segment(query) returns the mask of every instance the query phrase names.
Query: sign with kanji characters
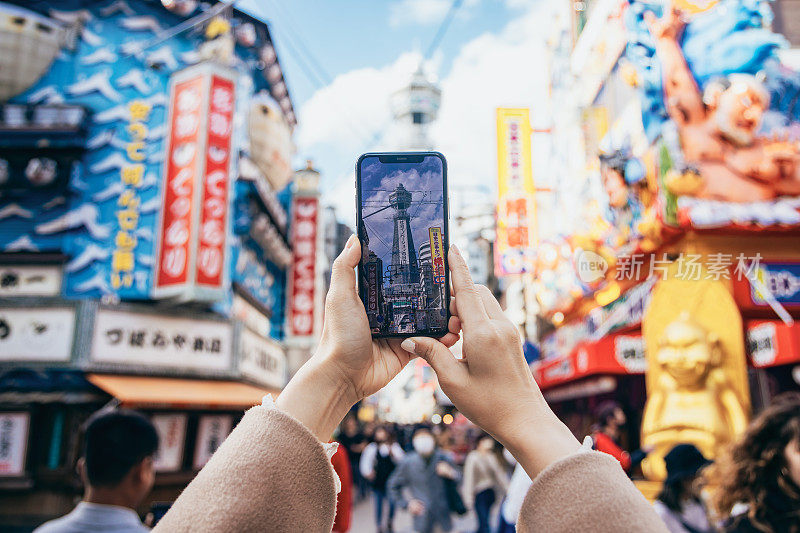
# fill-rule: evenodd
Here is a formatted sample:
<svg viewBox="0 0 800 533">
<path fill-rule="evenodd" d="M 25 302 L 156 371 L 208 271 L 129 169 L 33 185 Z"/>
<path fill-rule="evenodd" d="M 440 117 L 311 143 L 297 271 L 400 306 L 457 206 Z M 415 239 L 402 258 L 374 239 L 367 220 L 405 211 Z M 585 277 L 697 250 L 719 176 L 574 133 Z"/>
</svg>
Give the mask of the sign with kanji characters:
<svg viewBox="0 0 800 533">
<path fill-rule="evenodd" d="M 0 477 L 7 477 L 20 476 L 24 474 L 30 418 L 30 414 L 26 412 L 0 412 Z"/>
<path fill-rule="evenodd" d="M 186 300 L 217 300 L 222 294 L 226 274 L 226 244 L 229 222 L 229 197 L 232 156 L 233 116 L 235 104 L 235 85 L 231 74 L 212 64 L 204 64 L 181 71 L 174 75 L 170 85 L 170 100 L 163 198 L 157 244 L 158 249 L 153 296 L 157 298 L 178 296 Z"/>
<path fill-rule="evenodd" d="M 230 433 L 232 428 L 232 417 L 229 415 L 205 415 L 200 417 L 198 425 L 194 459 L 193 464 L 194 468 L 201 469 L 208 461 L 216 450 Z"/>
<path fill-rule="evenodd" d="M 282 347 L 278 342 L 270 338 L 263 337 L 243 327 L 240 337 L 239 368 L 242 375 L 266 386 L 282 389 L 286 380 L 286 357 Z"/>
<path fill-rule="evenodd" d="M 376 262 L 370 262 L 366 264 L 367 275 L 367 290 L 368 294 L 367 309 L 369 313 L 378 313 L 378 292 L 379 288 L 378 277 L 378 266 Z"/>
<path fill-rule="evenodd" d="M 60 266 L 44 265 L 0 265 L 0 297 L 11 296 L 57 296 L 61 293 L 62 270 Z"/>
<path fill-rule="evenodd" d="M 233 329 L 230 323 L 211 320 L 176 317 L 105 309 L 97 311 L 90 357 L 93 363 L 145 366 L 161 368 L 190 369 L 217 371 L 229 370 L 232 366 L 233 340 Z"/>
<path fill-rule="evenodd" d="M 183 413 L 162 413 L 152 415 L 151 421 L 155 427 L 159 437 L 159 446 L 154 459 L 154 469 L 158 472 L 172 472 L 180 470 L 182 465 L 186 435 L 187 415 Z"/>
<path fill-rule="evenodd" d="M 293 261 L 290 274 L 290 284 L 291 288 L 288 317 L 290 334 L 294 336 L 310 336 L 314 335 L 315 315 L 315 292 L 316 270 L 315 266 L 316 256 L 317 225 L 319 201 L 316 197 L 297 196 L 294 201 L 292 216 L 292 240 L 294 248 Z"/>
<path fill-rule="evenodd" d="M 0 308 L 0 361 L 69 361 L 72 352 L 75 330 L 75 308 Z"/>
<path fill-rule="evenodd" d="M 536 224 L 535 188 L 533 180 L 531 164 L 531 128 L 528 108 L 497 108 L 498 177 L 498 195 L 496 253 L 496 271 L 498 275 L 519 274 L 530 270 L 530 265 L 535 244 Z"/>
<path fill-rule="evenodd" d="M 433 270 L 434 282 L 436 284 L 444 284 L 446 272 L 445 270 L 443 244 L 442 232 L 440 227 L 431 227 L 429 230 L 431 257 Z"/>
</svg>

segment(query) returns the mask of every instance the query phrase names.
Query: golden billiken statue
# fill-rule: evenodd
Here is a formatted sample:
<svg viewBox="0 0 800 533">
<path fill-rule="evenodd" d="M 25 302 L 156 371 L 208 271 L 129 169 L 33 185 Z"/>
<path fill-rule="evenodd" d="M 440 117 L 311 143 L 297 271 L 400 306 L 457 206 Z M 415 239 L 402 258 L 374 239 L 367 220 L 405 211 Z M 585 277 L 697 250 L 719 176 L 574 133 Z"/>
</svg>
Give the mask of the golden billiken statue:
<svg viewBox="0 0 800 533">
<path fill-rule="evenodd" d="M 691 443 L 698 447 L 706 457 L 714 457 L 720 445 L 731 441 L 734 436 L 745 429 L 748 419 L 747 414 L 722 364 L 724 357 L 723 348 L 718 337 L 690 319 L 689 313 L 683 312 L 678 319 L 665 326 L 654 361 L 658 367 L 658 377 L 654 387 L 649 393 L 642 424 L 643 444 L 654 448 L 653 455 L 643 462 L 644 473 L 652 479 L 663 479 L 666 473 L 661 459 L 676 443 Z"/>
</svg>

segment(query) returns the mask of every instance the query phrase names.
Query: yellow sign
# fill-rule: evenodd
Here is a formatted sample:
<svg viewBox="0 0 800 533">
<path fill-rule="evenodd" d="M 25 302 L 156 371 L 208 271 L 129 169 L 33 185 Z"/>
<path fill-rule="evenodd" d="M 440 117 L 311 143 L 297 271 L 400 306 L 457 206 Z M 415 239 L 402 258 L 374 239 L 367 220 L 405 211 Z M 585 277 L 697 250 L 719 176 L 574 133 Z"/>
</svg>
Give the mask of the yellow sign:
<svg viewBox="0 0 800 533">
<path fill-rule="evenodd" d="M 498 275 L 518 274 L 531 270 L 532 256 L 536 241 L 536 217 L 535 188 L 532 174 L 531 157 L 531 128 L 528 108 L 497 108 L 498 179 L 497 237 L 496 242 L 496 271 Z"/>
<path fill-rule="evenodd" d="M 443 251 L 443 242 L 441 228 L 439 227 L 431 227 L 429 230 L 431 258 L 433 269 L 434 283 L 439 284 L 444 284 L 445 280 L 445 269 Z"/>
</svg>

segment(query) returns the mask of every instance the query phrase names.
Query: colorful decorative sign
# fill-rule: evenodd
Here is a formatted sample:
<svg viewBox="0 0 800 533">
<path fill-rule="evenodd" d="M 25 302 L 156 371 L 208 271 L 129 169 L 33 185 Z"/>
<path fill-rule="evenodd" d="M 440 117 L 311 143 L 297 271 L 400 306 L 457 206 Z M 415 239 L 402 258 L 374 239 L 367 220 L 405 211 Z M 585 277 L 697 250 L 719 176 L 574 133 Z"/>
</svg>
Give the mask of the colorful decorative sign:
<svg viewBox="0 0 800 533">
<path fill-rule="evenodd" d="M 800 327 L 796 323 L 789 325 L 779 321 L 771 320 L 754 320 L 747 323 L 746 339 L 748 351 L 753 367 L 766 367 L 796 363 L 800 362 Z"/>
<path fill-rule="evenodd" d="M 289 302 L 289 310 L 288 317 L 290 334 L 294 336 L 310 336 L 314 335 L 315 317 L 315 292 L 316 270 L 315 266 L 316 256 L 317 224 L 318 219 L 319 201 L 315 196 L 297 196 L 294 201 L 292 216 L 292 230 L 294 249 L 294 257 L 290 275 L 291 296 Z"/>
<path fill-rule="evenodd" d="M 529 270 L 536 239 L 536 219 L 535 190 L 531 165 L 531 128 L 529 118 L 529 108 L 497 108 L 498 177 L 498 195 L 496 257 L 496 271 L 498 275 L 518 274 Z"/>
<path fill-rule="evenodd" d="M 445 283 L 446 273 L 444 261 L 443 244 L 442 232 L 440 227 L 433 227 L 429 229 L 431 257 L 433 270 L 434 283 L 440 285 Z"/>
<path fill-rule="evenodd" d="M 185 299 L 215 300 L 219 298 L 224 288 L 229 201 L 231 153 L 231 142 L 233 130 L 234 83 L 229 74 L 208 63 L 198 67 L 187 69 L 175 75 L 170 88 L 170 112 L 164 197 L 162 206 L 155 281 L 154 298 L 180 296 Z"/>
</svg>

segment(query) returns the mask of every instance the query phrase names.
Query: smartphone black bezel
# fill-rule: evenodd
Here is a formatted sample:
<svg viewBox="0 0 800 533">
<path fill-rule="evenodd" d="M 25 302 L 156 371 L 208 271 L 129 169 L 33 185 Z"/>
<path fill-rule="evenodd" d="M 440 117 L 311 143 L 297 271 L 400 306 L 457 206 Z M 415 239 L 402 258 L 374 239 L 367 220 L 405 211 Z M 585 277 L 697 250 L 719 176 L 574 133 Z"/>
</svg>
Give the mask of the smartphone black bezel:
<svg viewBox="0 0 800 533">
<path fill-rule="evenodd" d="M 446 325 L 450 320 L 450 291 L 449 268 L 449 201 L 447 177 L 447 161 L 442 153 L 434 151 L 426 151 L 414 152 L 371 152 L 360 155 L 356 163 L 356 234 L 360 240 L 358 233 L 359 224 L 362 218 L 361 169 L 361 165 L 364 159 L 372 157 L 377 157 L 381 163 L 409 163 L 422 162 L 424 158 L 432 156 L 440 159 L 442 163 L 443 191 L 443 235 L 445 274 L 445 295 Z M 392 334 L 372 333 L 373 338 L 440 337 L 448 333 L 447 325 L 441 330 L 428 331 L 424 333 L 402 333 Z M 366 312 L 366 306 L 364 299 L 362 280 L 364 275 L 362 260 L 359 260 L 357 277 L 358 293 Z"/>
</svg>

